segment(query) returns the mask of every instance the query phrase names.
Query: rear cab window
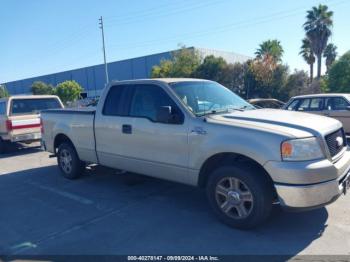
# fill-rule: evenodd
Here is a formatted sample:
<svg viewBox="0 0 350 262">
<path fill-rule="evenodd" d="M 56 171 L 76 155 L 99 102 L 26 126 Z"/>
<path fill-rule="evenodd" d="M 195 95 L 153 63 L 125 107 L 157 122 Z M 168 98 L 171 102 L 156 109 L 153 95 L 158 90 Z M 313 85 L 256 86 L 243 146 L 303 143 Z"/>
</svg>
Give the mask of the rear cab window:
<svg viewBox="0 0 350 262">
<path fill-rule="evenodd" d="M 56 98 L 15 98 L 11 100 L 10 113 L 11 115 L 30 114 L 37 114 L 41 112 L 42 110 L 53 109 L 62 108 L 61 104 L 59 102 Z"/>
<path fill-rule="evenodd" d="M 103 115 L 110 116 L 125 116 L 128 114 L 127 109 L 128 96 L 130 95 L 131 90 L 133 86 L 131 85 L 117 85 L 111 87 L 106 97 L 102 111 Z"/>
</svg>

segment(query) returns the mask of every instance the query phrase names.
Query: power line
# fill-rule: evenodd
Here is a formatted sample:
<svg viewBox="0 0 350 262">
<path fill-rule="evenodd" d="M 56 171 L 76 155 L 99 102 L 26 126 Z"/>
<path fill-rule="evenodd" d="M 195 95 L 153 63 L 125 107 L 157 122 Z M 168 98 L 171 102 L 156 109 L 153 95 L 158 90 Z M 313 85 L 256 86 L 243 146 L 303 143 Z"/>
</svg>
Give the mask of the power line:
<svg viewBox="0 0 350 262">
<path fill-rule="evenodd" d="M 150 13 L 155 12 L 158 10 L 163 10 L 167 8 L 171 8 L 173 6 L 177 7 L 182 5 L 179 3 L 183 3 L 185 2 L 181 1 L 171 1 L 170 3 L 162 4 L 158 4 L 157 2 L 157 6 L 153 7 L 148 9 L 131 12 L 119 14 L 116 16 L 103 17 L 105 21 L 113 21 L 127 19 L 132 18 L 130 17 L 141 16 Z M 188 5 L 188 3 L 185 3 L 186 4 L 184 5 Z"/>
<path fill-rule="evenodd" d="M 193 5 L 186 4 L 188 5 L 178 8 L 174 8 L 166 12 L 153 12 L 135 17 L 130 17 L 129 19 L 125 19 L 111 20 L 105 25 L 109 27 L 116 25 L 118 26 L 123 25 L 132 24 L 142 22 L 148 20 L 148 18 L 154 19 L 157 18 L 166 17 L 177 14 L 191 11 L 197 9 L 219 4 L 219 3 L 226 2 L 226 0 L 216 0 L 218 1 L 213 1 L 197 3 Z"/>
<path fill-rule="evenodd" d="M 188 33 L 170 37 L 168 38 L 156 39 L 148 41 L 137 42 L 137 43 L 133 42 L 124 44 L 115 44 L 110 45 L 111 48 L 116 47 L 123 49 L 129 49 L 137 47 L 142 47 L 150 45 L 154 43 L 167 42 L 173 41 L 177 39 L 185 37 L 192 38 L 196 38 L 204 36 L 211 34 L 216 34 L 225 32 L 230 31 L 236 29 L 249 27 L 266 23 L 273 21 L 280 20 L 294 16 L 300 14 L 301 9 L 305 10 L 305 6 L 299 7 L 291 10 L 287 10 L 274 13 L 264 16 L 258 18 L 254 20 L 251 19 L 233 23 L 228 24 L 221 26 L 214 27 L 208 30 L 198 31 Z M 348 1 L 341 1 L 334 4 L 334 6 L 347 2 Z M 328 2 L 335 1 L 331 0 Z"/>
</svg>

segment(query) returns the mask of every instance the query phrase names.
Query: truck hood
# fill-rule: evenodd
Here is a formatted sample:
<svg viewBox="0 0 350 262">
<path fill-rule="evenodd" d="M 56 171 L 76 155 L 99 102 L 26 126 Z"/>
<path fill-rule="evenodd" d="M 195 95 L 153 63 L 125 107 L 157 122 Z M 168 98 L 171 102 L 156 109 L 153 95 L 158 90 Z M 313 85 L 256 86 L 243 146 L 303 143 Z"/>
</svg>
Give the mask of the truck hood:
<svg viewBox="0 0 350 262">
<path fill-rule="evenodd" d="M 266 131 L 277 133 L 294 137 L 302 137 L 322 135 L 323 136 L 342 127 L 341 123 L 339 121 L 332 118 L 306 113 L 275 109 L 261 109 L 257 110 L 235 111 L 231 113 L 212 115 L 208 116 L 207 121 L 220 124 L 239 126 L 249 128 L 262 129 Z"/>
</svg>

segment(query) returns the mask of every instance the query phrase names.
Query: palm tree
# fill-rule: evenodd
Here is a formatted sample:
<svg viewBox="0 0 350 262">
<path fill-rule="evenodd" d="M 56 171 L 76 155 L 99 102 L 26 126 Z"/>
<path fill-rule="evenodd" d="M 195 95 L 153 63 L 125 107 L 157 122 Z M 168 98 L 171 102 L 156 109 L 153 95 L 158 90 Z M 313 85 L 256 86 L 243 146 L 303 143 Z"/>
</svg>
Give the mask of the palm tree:
<svg viewBox="0 0 350 262">
<path fill-rule="evenodd" d="M 260 44 L 258 49 L 255 51 L 256 58 L 263 60 L 267 60 L 272 59 L 275 63 L 280 62 L 281 62 L 283 53 L 284 52 L 279 40 L 267 40 Z"/>
<path fill-rule="evenodd" d="M 299 53 L 310 67 L 310 82 L 314 81 L 313 80 L 313 72 L 314 64 L 316 59 L 312 51 L 311 46 L 310 40 L 308 38 L 304 38 L 302 41 L 302 44 L 301 49 Z"/>
<path fill-rule="evenodd" d="M 326 60 L 326 65 L 327 69 L 327 73 L 330 67 L 333 63 L 335 60 L 337 56 L 337 50 L 336 52 L 337 47 L 333 44 L 331 43 L 327 45 L 324 51 L 323 56 Z"/>
<path fill-rule="evenodd" d="M 327 45 L 328 40 L 332 33 L 333 20 L 332 19 L 333 15 L 333 11 L 328 11 L 328 6 L 320 4 L 318 7 L 313 7 L 311 10 L 307 11 L 306 19 L 308 20 L 304 24 L 304 29 L 306 33 L 307 38 L 310 40 L 312 52 L 316 55 L 317 59 L 317 78 L 319 79 L 321 76 L 322 54 L 325 49 Z"/>
</svg>

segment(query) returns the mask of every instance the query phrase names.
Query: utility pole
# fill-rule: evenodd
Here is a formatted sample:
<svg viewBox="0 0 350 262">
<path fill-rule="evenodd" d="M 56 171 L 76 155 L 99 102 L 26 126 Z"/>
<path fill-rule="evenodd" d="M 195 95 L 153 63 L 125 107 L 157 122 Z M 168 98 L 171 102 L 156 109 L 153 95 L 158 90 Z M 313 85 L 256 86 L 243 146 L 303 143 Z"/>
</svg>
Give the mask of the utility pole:
<svg viewBox="0 0 350 262">
<path fill-rule="evenodd" d="M 104 60 L 105 70 L 106 84 L 105 84 L 106 86 L 109 82 L 108 69 L 106 59 L 105 43 L 104 30 L 103 20 L 102 15 L 99 19 L 99 26 L 102 32 L 102 36 L 103 50 Z"/>
</svg>

